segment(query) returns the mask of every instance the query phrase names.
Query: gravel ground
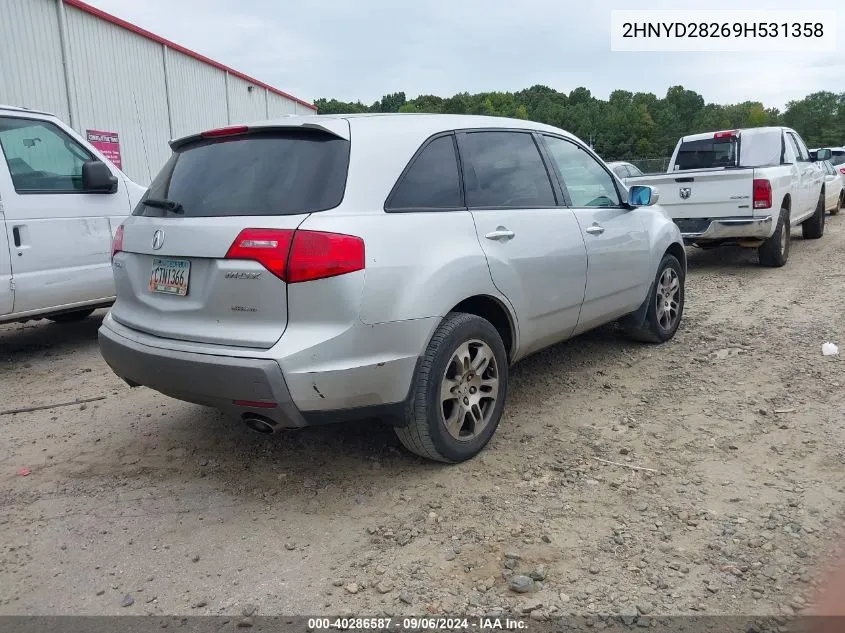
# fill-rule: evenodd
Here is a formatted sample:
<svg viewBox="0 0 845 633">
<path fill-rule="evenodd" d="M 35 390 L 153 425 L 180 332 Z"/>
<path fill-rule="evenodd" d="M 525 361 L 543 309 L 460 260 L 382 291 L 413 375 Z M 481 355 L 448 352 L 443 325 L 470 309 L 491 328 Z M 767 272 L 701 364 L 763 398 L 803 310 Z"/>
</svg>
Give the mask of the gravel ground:
<svg viewBox="0 0 845 633">
<path fill-rule="evenodd" d="M 103 400 L 28 413 L 1 416 L 4 450 L 0 451 L 0 614 L 302 614 L 529 613 L 536 619 L 562 614 L 793 614 L 811 601 L 817 572 L 833 548 L 845 507 L 844 365 L 820 353 L 823 341 L 844 344 L 845 219 L 836 217 L 821 241 L 795 240 L 785 269 L 760 269 L 754 252 L 726 248 L 707 252 L 691 249 L 685 322 L 673 342 L 660 347 L 631 344 L 609 326 L 534 356 L 515 367 L 508 409 L 489 448 L 469 464 L 446 466 L 424 462 L 402 451 L 390 431 L 374 423 L 305 430 L 266 439 L 208 409 L 180 403 L 142 388 L 130 390 L 113 375 L 97 354 L 96 331 L 102 315 L 72 326 L 39 322 L 0 327 L 0 410 L 103 396 Z"/>
</svg>

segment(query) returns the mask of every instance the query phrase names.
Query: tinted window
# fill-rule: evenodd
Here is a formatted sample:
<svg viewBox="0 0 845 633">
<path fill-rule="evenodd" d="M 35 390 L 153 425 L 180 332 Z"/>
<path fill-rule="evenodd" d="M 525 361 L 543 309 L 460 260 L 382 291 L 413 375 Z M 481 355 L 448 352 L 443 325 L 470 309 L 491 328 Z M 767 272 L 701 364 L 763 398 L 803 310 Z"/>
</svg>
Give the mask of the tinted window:
<svg viewBox="0 0 845 633">
<path fill-rule="evenodd" d="M 679 170 L 686 170 L 736 166 L 738 162 L 738 143 L 736 137 L 725 137 L 721 138 L 710 138 L 683 142 L 680 147 L 675 162 L 675 168 Z"/>
<path fill-rule="evenodd" d="M 464 171 L 467 205 L 473 207 L 516 207 L 529 208 L 555 206 L 556 201 L 549 177 L 533 137 L 529 133 L 509 132 L 472 132 L 463 137 L 462 150 L 464 154 Z"/>
<path fill-rule="evenodd" d="M 621 202 L 612 177 L 604 167 L 596 159 L 574 143 L 555 137 L 545 137 L 545 140 L 563 182 L 566 187 L 574 207 L 618 207 Z"/>
<path fill-rule="evenodd" d="M 631 177 L 635 177 L 642 176 L 643 172 L 637 167 L 635 165 L 629 164 L 628 166 L 628 170 Z"/>
<path fill-rule="evenodd" d="M 803 141 L 799 136 L 789 133 L 789 134 L 793 139 L 798 149 L 799 155 L 803 161 L 809 161 L 810 159 L 809 151 Z"/>
<path fill-rule="evenodd" d="M 330 209 L 339 205 L 344 195 L 349 155 L 349 141 L 322 132 L 292 130 L 280 133 L 255 134 L 197 143 L 175 152 L 151 185 L 145 197 L 168 200 L 181 204 L 184 216 L 251 216 L 294 215 Z M 159 216 L 168 212 L 142 204 L 143 200 L 134 211 L 135 215 Z"/>
<path fill-rule="evenodd" d="M 82 191 L 82 165 L 93 157 L 88 151 L 59 128 L 48 122 L 17 118 L 0 118 L 0 142 L 16 192 L 46 192 L 51 193 Z"/>
<path fill-rule="evenodd" d="M 845 152 L 841 151 L 834 151 L 830 161 L 834 166 L 845 164 Z"/>
<path fill-rule="evenodd" d="M 618 165 L 613 167 L 613 171 L 620 179 L 624 179 L 628 177 L 629 173 L 628 168 L 624 165 Z"/>
<path fill-rule="evenodd" d="M 452 136 L 445 136 L 433 140 L 415 159 L 392 194 L 388 203 L 388 208 L 395 209 L 418 208 L 455 208 L 463 206 L 458 165 Z"/>
</svg>

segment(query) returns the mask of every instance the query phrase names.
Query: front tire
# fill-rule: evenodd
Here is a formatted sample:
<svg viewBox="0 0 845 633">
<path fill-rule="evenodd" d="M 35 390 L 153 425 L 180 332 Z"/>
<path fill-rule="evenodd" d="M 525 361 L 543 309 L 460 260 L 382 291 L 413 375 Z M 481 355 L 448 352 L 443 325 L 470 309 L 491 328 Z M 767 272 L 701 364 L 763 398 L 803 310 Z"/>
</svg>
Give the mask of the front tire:
<svg viewBox="0 0 845 633">
<path fill-rule="evenodd" d="M 627 334 L 632 338 L 641 342 L 654 343 L 663 343 L 673 338 L 680 324 L 683 315 L 684 303 L 685 271 L 676 257 L 668 253 L 662 259 L 647 300 L 648 304 L 644 323 L 640 326 L 627 328 Z"/>
<path fill-rule="evenodd" d="M 818 239 L 822 237 L 824 233 L 825 221 L 826 216 L 825 207 L 825 193 L 823 189 L 820 195 L 815 212 L 813 215 L 802 223 L 802 231 L 804 239 Z"/>
<path fill-rule="evenodd" d="M 782 208 L 780 213 L 775 231 L 758 249 L 758 257 L 760 265 L 766 267 L 781 267 L 785 265 L 788 259 L 791 243 L 791 226 L 789 220 L 789 208 Z"/>
<path fill-rule="evenodd" d="M 502 338 L 490 322 L 475 315 L 464 313 L 449 313 L 439 325 L 420 362 L 414 384 L 414 392 L 407 414 L 406 426 L 394 429 L 399 440 L 409 451 L 431 460 L 449 463 L 463 462 L 475 456 L 486 446 L 496 429 L 503 413 L 508 387 L 508 360 Z"/>
<path fill-rule="evenodd" d="M 89 309 L 85 309 L 62 313 L 46 317 L 50 320 L 58 324 L 71 323 L 81 321 L 87 318 L 94 312 L 93 308 Z"/>
</svg>

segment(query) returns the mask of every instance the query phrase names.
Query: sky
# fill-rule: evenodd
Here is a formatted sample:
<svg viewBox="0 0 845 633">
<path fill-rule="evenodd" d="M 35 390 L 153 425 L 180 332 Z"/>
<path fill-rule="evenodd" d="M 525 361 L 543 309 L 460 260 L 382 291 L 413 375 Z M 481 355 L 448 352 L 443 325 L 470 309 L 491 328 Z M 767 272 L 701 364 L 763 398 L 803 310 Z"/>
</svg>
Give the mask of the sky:
<svg viewBox="0 0 845 633">
<path fill-rule="evenodd" d="M 783 109 L 787 102 L 818 90 L 845 91 L 845 8 L 837 13 L 837 53 L 817 52 L 809 42 L 804 51 L 775 53 L 652 52 L 612 52 L 610 42 L 610 11 L 619 9 L 725 9 L 741 9 L 764 10 L 805 8 L 793 0 L 688 0 L 683 3 L 673 0 L 349 0 L 89 0 L 90 4 L 307 101 L 322 97 L 371 103 L 387 93 L 404 91 L 409 99 L 424 93 L 447 97 L 459 92 L 516 91 L 540 83 L 566 93 L 582 85 L 602 99 L 616 89 L 664 94 L 669 86 L 680 84 L 701 94 L 706 101 L 725 104 L 752 100 Z M 836 8 L 832 1 L 809 8 Z"/>
</svg>

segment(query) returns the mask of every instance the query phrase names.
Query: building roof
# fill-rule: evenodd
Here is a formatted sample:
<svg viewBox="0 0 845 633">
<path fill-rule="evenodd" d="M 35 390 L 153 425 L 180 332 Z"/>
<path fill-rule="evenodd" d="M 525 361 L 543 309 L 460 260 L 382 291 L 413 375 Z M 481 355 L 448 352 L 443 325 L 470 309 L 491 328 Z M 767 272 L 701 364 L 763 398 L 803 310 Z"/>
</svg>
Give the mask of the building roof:
<svg viewBox="0 0 845 633">
<path fill-rule="evenodd" d="M 273 93 L 294 101 L 316 112 L 316 106 L 303 100 L 220 63 L 135 25 L 94 7 L 80 0 L 62 0 L 64 4 L 75 8 L 153 41 L 207 64 L 217 68 L 267 90 Z"/>
</svg>

